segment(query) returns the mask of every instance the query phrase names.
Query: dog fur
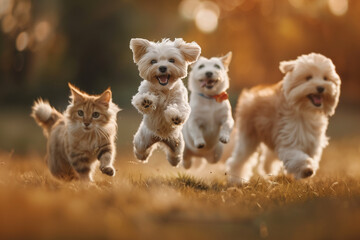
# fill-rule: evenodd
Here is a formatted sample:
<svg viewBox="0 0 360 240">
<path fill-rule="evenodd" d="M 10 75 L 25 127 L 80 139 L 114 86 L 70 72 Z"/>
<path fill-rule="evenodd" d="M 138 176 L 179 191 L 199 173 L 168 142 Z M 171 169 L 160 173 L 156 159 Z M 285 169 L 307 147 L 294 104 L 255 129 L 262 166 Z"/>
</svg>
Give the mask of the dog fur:
<svg viewBox="0 0 360 240">
<path fill-rule="evenodd" d="M 311 53 L 311 54 L 299 56 L 296 60 L 280 62 L 280 71 L 285 74 L 283 80 L 272 86 L 267 87 L 259 86 L 243 91 L 239 98 L 236 113 L 236 124 L 237 132 L 235 146 L 232 155 L 227 161 L 227 171 L 229 182 L 238 183 L 249 180 L 252 175 L 251 160 L 251 156 L 262 142 L 262 149 L 261 164 L 264 174 L 276 174 L 273 164 L 277 158 L 281 160 L 287 173 L 292 174 L 298 179 L 314 176 L 319 167 L 319 163 L 323 149 L 328 143 L 328 139 L 325 134 L 328 124 L 328 118 L 334 114 L 339 98 L 341 81 L 331 60 L 320 54 Z"/>
<path fill-rule="evenodd" d="M 209 59 L 202 57 L 193 65 L 189 75 L 188 84 L 189 90 L 191 91 L 190 98 L 191 114 L 183 129 L 183 133 L 185 141 L 185 145 L 183 165 L 186 169 L 190 168 L 192 163 L 192 158 L 205 158 L 210 163 L 215 163 L 219 161 L 223 150 L 223 144 L 228 143 L 234 123 L 232 116 L 231 107 L 229 100 L 217 101 L 212 97 L 225 92 L 229 87 L 228 68 L 233 54 L 230 52 L 223 57 L 213 57 Z"/>
<path fill-rule="evenodd" d="M 172 166 L 177 166 L 183 157 L 184 142 L 181 130 L 190 113 L 190 107 L 188 103 L 188 93 L 181 79 L 187 76 L 187 70 L 188 64 L 195 62 L 199 57 L 201 49 L 196 42 L 188 43 L 179 38 L 172 41 L 165 39 L 160 42 L 153 42 L 143 39 L 135 38 L 130 40 L 130 47 L 133 52 L 133 58 L 138 67 L 140 76 L 144 79 L 141 83 L 137 93 L 132 99 L 133 106 L 144 116 L 137 132 L 134 137 L 134 151 L 136 158 L 142 161 L 147 161 L 153 149 L 160 143 L 166 147 L 167 155 L 167 159 Z"/>
</svg>

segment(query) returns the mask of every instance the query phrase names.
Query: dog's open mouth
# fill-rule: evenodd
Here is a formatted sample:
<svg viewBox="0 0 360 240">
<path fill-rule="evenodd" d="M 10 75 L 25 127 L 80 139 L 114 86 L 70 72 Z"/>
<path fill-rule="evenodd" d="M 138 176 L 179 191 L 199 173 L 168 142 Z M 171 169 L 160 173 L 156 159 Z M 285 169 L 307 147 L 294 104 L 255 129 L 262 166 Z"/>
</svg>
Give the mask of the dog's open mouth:
<svg viewBox="0 0 360 240">
<path fill-rule="evenodd" d="M 319 107 L 322 105 L 322 101 L 323 99 L 322 95 L 318 94 L 309 94 L 308 97 L 311 101 L 314 106 Z"/>
<path fill-rule="evenodd" d="M 164 86 L 168 84 L 170 77 L 170 76 L 168 73 L 167 75 L 163 75 L 157 76 L 156 77 L 160 84 Z"/>
<path fill-rule="evenodd" d="M 200 87 L 204 88 L 205 86 L 208 89 L 212 89 L 214 86 L 218 81 L 216 78 L 216 80 L 212 79 L 201 79 L 200 82 Z"/>
</svg>

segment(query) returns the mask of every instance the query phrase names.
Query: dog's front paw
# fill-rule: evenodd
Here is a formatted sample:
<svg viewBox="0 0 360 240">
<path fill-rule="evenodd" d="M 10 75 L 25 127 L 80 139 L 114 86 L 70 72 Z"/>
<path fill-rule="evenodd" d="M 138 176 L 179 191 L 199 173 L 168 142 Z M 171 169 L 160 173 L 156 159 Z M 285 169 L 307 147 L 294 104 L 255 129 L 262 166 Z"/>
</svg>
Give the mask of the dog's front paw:
<svg viewBox="0 0 360 240">
<path fill-rule="evenodd" d="M 141 106 L 145 109 L 147 109 L 153 105 L 153 102 L 152 101 L 148 99 L 144 99 L 141 104 Z"/>
<path fill-rule="evenodd" d="M 115 174 L 115 169 L 111 166 L 105 166 L 107 167 L 101 166 L 100 169 L 102 173 L 110 176 L 114 176 Z"/>
<path fill-rule="evenodd" d="M 219 139 L 219 141 L 225 144 L 227 144 L 230 140 L 230 139 L 229 135 L 221 135 Z"/>
<path fill-rule="evenodd" d="M 183 122 L 183 120 L 178 116 L 174 116 L 176 117 L 172 117 L 172 119 L 171 119 L 173 123 L 173 124 L 178 125 L 182 124 Z"/>
<path fill-rule="evenodd" d="M 167 119 L 168 122 L 176 126 L 183 124 L 185 120 L 182 116 L 180 112 L 176 109 L 171 107 L 172 108 L 169 108 L 165 111 L 165 115 Z"/>
<path fill-rule="evenodd" d="M 204 148 L 206 144 L 204 139 L 202 138 L 198 138 L 200 139 L 196 139 L 194 142 L 194 146 L 195 144 L 196 148 L 200 149 Z"/>
<path fill-rule="evenodd" d="M 313 163 L 313 160 L 310 158 L 304 162 L 303 166 L 300 167 L 295 174 L 294 173 L 296 179 L 302 179 L 312 177 L 315 173 L 315 169 L 312 163 Z"/>
</svg>

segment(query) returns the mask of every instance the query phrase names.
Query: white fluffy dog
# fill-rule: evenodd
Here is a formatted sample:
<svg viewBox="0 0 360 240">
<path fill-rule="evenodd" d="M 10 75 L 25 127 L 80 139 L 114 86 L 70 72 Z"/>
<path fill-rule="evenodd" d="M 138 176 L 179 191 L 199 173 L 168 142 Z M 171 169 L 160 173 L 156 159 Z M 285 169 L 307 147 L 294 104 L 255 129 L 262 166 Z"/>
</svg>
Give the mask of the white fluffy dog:
<svg viewBox="0 0 360 240">
<path fill-rule="evenodd" d="M 294 175 L 296 179 L 305 178 L 315 175 L 318 168 L 323 149 L 328 143 L 328 139 L 325 134 L 328 124 L 328 118 L 334 114 L 339 98 L 341 81 L 331 60 L 320 54 L 311 53 L 307 55 L 303 55 L 292 61 L 284 61 L 280 63 L 280 71 L 285 74 L 283 80 L 272 86 L 267 87 L 259 86 L 243 91 L 239 98 L 236 113 L 236 119 L 237 137 L 232 155 L 227 162 L 227 172 L 230 182 L 239 183 L 250 178 L 252 174 L 251 167 L 247 166 L 251 155 L 255 152 L 260 143 L 264 143 L 266 147 L 262 157 L 262 165 L 265 174 L 277 174 L 272 167 L 277 157 L 281 160 L 287 173 Z"/>
<path fill-rule="evenodd" d="M 140 125 L 138 130 L 134 137 L 134 153 L 138 160 L 146 161 L 154 148 L 160 142 L 167 147 L 167 159 L 171 165 L 175 166 L 183 159 L 184 142 L 181 130 L 183 124 L 187 119 L 190 113 L 190 107 L 188 103 L 188 93 L 181 79 L 186 77 L 188 64 L 196 61 L 201 53 L 201 48 L 195 42 L 187 43 L 181 39 L 176 39 L 172 41 L 165 39 L 160 42 L 155 43 L 144 39 L 136 38 L 130 40 L 130 47 L 133 52 L 133 57 L 134 61 L 138 66 L 140 76 L 144 79 L 141 83 L 137 94 L 133 97 L 132 102 L 134 106 L 143 116 L 143 120 Z"/>
<path fill-rule="evenodd" d="M 222 57 L 214 57 L 209 59 L 202 57 L 192 66 L 192 70 L 189 75 L 188 86 L 191 93 L 190 98 L 191 114 L 183 129 L 183 133 L 185 141 L 185 146 L 183 166 L 190 169 L 193 157 L 205 158 L 210 163 L 214 163 L 218 162 L 222 154 L 223 147 L 223 143 L 228 143 L 234 123 L 232 116 L 231 107 L 226 91 L 229 88 L 228 67 L 231 61 L 232 53 L 230 52 Z"/>
</svg>

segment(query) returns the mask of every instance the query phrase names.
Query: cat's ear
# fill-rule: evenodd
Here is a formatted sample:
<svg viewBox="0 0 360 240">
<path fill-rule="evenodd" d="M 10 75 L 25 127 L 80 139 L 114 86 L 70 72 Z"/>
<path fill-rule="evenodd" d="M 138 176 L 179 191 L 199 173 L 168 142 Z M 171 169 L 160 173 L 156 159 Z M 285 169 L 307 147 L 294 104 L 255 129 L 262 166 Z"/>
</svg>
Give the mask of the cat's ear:
<svg viewBox="0 0 360 240">
<path fill-rule="evenodd" d="M 79 102 L 84 101 L 84 97 L 80 90 L 78 89 L 70 83 L 68 83 L 68 85 L 71 91 L 71 98 L 73 102 Z"/>
<path fill-rule="evenodd" d="M 108 107 L 112 97 L 112 93 L 109 87 L 108 89 L 103 92 L 96 100 L 96 102 L 97 102 Z"/>
</svg>

